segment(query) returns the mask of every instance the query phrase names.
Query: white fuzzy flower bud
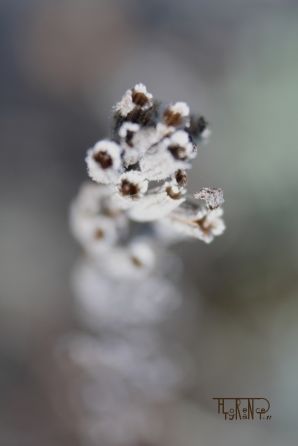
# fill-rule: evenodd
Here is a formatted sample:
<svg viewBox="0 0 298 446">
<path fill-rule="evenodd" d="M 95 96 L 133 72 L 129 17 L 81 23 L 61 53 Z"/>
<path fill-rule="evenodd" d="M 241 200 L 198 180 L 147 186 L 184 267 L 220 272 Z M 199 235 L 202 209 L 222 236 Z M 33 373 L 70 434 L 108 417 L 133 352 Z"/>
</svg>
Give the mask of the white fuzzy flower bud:
<svg viewBox="0 0 298 446">
<path fill-rule="evenodd" d="M 115 222 L 111 219 L 100 215 L 101 216 L 85 217 L 73 221 L 73 232 L 75 236 L 85 250 L 92 255 L 96 255 L 101 253 L 111 246 L 111 245 L 115 244 L 118 239 L 118 233 Z"/>
<path fill-rule="evenodd" d="M 168 127 L 162 123 L 158 123 L 154 128 L 154 126 L 146 127 L 142 128 L 134 134 L 132 142 L 133 143 L 133 147 L 137 148 L 140 155 L 139 160 L 148 150 L 150 153 L 151 149 L 155 154 L 155 149 L 156 145 L 162 141 L 166 137 L 170 135 L 175 131 L 175 127 Z"/>
<path fill-rule="evenodd" d="M 167 142 L 168 144 L 168 149 L 174 159 L 179 160 L 186 160 L 195 158 L 197 152 L 196 148 L 193 143 L 189 139 L 188 133 L 182 130 L 178 130 L 169 137 Z"/>
<path fill-rule="evenodd" d="M 127 90 L 120 102 L 117 103 L 114 108 L 116 112 L 119 112 L 122 117 L 126 117 L 137 107 L 143 110 L 150 108 L 153 104 L 153 98 L 152 94 L 148 92 L 146 86 L 141 83 L 135 85 L 133 89 Z"/>
<path fill-rule="evenodd" d="M 156 260 L 154 252 L 148 243 L 144 241 L 140 240 L 134 240 L 129 247 L 130 256 L 133 263 L 137 268 L 142 268 L 151 271 L 155 265 Z"/>
<path fill-rule="evenodd" d="M 119 193 L 122 197 L 135 200 L 140 198 L 147 192 L 148 186 L 148 182 L 142 173 L 138 171 L 130 171 L 121 175 L 118 182 L 117 189 Z"/>
<path fill-rule="evenodd" d="M 193 236 L 208 243 L 223 232 L 225 228 L 222 216 L 223 195 L 221 189 L 204 188 L 192 196 L 205 203 L 192 202 L 186 198 L 187 170 L 191 168 L 191 162 L 197 154 L 197 148 L 193 141 L 202 141 L 208 133 L 208 124 L 203 116 L 190 115 L 189 106 L 184 102 L 177 102 L 164 107 L 157 101 L 153 101 L 152 95 L 143 84 L 139 83 L 127 91 L 114 108 L 112 140 L 105 139 L 96 143 L 94 147 L 88 150 L 86 160 L 89 177 L 101 185 L 85 186 L 71 209 L 71 225 L 73 233 L 88 254 L 95 257 L 99 267 L 104 273 L 111 274 L 118 264 L 115 276 L 135 274 L 136 267 L 141 270 L 151 268 L 152 258 L 147 246 L 135 245 L 131 242 L 137 232 L 137 225 L 131 225 L 132 232 L 128 235 L 129 221 L 144 222 L 155 222 L 144 226 L 145 231 L 149 229 L 148 234 L 153 235 L 152 228 L 157 227 L 160 220 L 161 235 L 168 224 L 168 240 L 181 239 L 180 235 L 173 235 L 174 230 L 183 236 Z"/>
<path fill-rule="evenodd" d="M 126 233 L 127 227 L 127 221 L 122 214 L 113 213 L 107 208 L 105 203 L 107 199 L 111 194 L 111 189 L 106 186 L 99 185 L 92 183 L 85 183 L 81 188 L 75 201 L 72 203 L 70 213 L 70 226 L 74 236 L 87 252 L 94 254 L 99 253 L 106 249 L 109 245 L 114 244 L 122 235 Z"/>
<path fill-rule="evenodd" d="M 129 121 L 123 123 L 119 130 L 119 135 L 122 141 L 126 146 L 131 147 L 133 146 L 132 139 L 135 133 L 139 131 L 140 129 L 140 125 L 135 123 L 129 122 Z"/>
<path fill-rule="evenodd" d="M 176 102 L 176 103 L 169 105 L 165 110 L 163 115 L 164 121 L 167 126 L 172 126 L 177 127 L 188 124 L 188 120 L 190 112 L 189 107 L 185 102 Z"/>
<path fill-rule="evenodd" d="M 177 212 L 172 212 L 164 222 L 167 223 L 173 228 L 184 235 L 197 238 L 207 243 L 212 242 L 215 236 L 221 235 L 225 229 L 225 225 L 222 216 L 224 211 L 220 208 L 208 211 L 206 208 L 201 210 L 191 217 L 186 213 L 184 214 L 182 209 L 177 210 Z"/>
<path fill-rule="evenodd" d="M 167 181 L 169 182 L 165 182 L 163 186 L 163 190 L 167 193 L 168 196 L 174 200 L 180 199 L 186 192 L 186 190 L 183 186 L 179 186 L 176 182 L 177 181 Z"/>
<path fill-rule="evenodd" d="M 134 123 L 130 122 L 124 122 L 120 128 L 119 133 L 121 144 L 124 150 L 123 155 L 123 161 L 126 168 L 137 163 L 141 159 L 148 147 L 150 147 L 152 138 L 152 129 L 141 129 L 139 124 Z"/>
<path fill-rule="evenodd" d="M 94 147 L 88 150 L 86 160 L 87 165 L 88 173 L 91 178 L 98 183 L 108 184 L 116 182 L 121 168 L 121 153 L 122 149 L 119 145 L 112 141 L 107 140 L 103 140 L 96 143 Z"/>
</svg>

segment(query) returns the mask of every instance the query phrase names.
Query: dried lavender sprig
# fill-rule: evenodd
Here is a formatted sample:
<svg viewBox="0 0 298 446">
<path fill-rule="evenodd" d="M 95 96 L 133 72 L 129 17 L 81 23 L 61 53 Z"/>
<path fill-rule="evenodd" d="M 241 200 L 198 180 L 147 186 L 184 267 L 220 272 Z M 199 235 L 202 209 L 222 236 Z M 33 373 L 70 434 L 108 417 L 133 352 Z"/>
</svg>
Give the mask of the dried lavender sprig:
<svg viewBox="0 0 298 446">
<path fill-rule="evenodd" d="M 106 256 L 107 248 L 117 257 L 121 251 L 126 258 L 134 238 L 130 237 L 132 221 L 143 223 L 149 222 L 155 229 L 145 241 L 152 250 L 154 237 L 161 237 L 161 241 L 167 242 L 169 238 L 161 234 L 172 233 L 171 240 L 180 240 L 181 236 L 198 238 L 208 243 L 223 232 L 225 227 L 222 217 L 223 194 L 221 189 L 203 188 L 193 196 L 198 200 L 190 200 L 187 195 L 187 173 L 198 153 L 198 145 L 209 136 L 207 121 L 202 116 L 196 117 L 190 113 L 189 106 L 184 102 L 177 102 L 164 106 L 160 101 L 156 101 L 144 85 L 139 83 L 126 92 L 114 108 L 112 138 L 98 141 L 94 147 L 88 150 L 86 159 L 88 174 L 96 184 L 85 186 L 73 206 L 71 214 L 71 225 L 75 236 L 90 256 L 97 257 Z M 135 256 L 132 262 L 135 267 L 142 267 L 142 261 Z"/>
</svg>

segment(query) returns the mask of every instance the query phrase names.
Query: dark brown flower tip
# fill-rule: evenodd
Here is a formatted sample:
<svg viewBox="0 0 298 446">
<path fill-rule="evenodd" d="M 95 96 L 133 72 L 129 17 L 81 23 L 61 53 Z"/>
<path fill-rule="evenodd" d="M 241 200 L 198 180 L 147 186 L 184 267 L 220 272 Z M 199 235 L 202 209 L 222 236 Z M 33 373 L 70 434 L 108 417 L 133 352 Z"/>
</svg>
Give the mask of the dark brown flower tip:
<svg viewBox="0 0 298 446">
<path fill-rule="evenodd" d="M 186 151 L 184 147 L 177 145 L 170 145 L 168 148 L 172 155 L 175 159 L 184 160 L 187 158 L 186 153 Z"/>
<path fill-rule="evenodd" d="M 130 147 L 133 147 L 133 137 L 135 133 L 136 132 L 130 131 L 132 130 L 127 130 L 127 131 L 125 139 L 126 144 Z"/>
<path fill-rule="evenodd" d="M 183 187 L 186 186 L 187 182 L 187 175 L 186 171 L 180 169 L 175 172 L 175 178 L 178 185 Z"/>
<path fill-rule="evenodd" d="M 136 92 L 133 88 L 132 93 L 132 100 L 134 104 L 141 107 L 145 106 L 149 102 L 149 98 L 143 92 L 137 91 Z"/>
<path fill-rule="evenodd" d="M 197 117 L 193 116 L 191 116 L 190 123 L 190 127 L 189 125 L 188 132 L 195 138 L 199 138 L 202 134 L 208 127 L 209 125 L 205 118 L 202 116 Z"/>
<path fill-rule="evenodd" d="M 207 121 L 206 120 L 203 116 L 200 116 L 197 122 L 197 126 L 199 134 L 203 133 L 203 131 L 207 129 L 208 125 Z"/>
<path fill-rule="evenodd" d="M 138 186 L 136 184 L 132 183 L 125 179 L 121 181 L 120 192 L 125 196 L 133 196 L 138 194 L 139 190 Z"/>
<path fill-rule="evenodd" d="M 125 121 L 125 118 L 117 111 L 116 111 L 113 116 L 112 125 L 112 133 L 113 139 L 114 139 L 119 142 L 119 130 L 122 125 Z"/>
<path fill-rule="evenodd" d="M 140 259 L 139 258 L 135 256 L 131 256 L 131 260 L 134 265 L 135 266 L 139 268 L 140 268 L 144 266 Z"/>
<path fill-rule="evenodd" d="M 94 236 L 96 240 L 100 240 L 103 239 L 105 234 L 104 235 L 104 231 L 100 228 L 97 228 L 94 234 Z"/>
<path fill-rule="evenodd" d="M 111 157 L 107 152 L 103 151 L 99 151 L 93 155 L 93 159 L 98 163 L 99 163 L 102 168 L 105 169 L 112 167 L 113 163 L 113 161 Z"/>
<path fill-rule="evenodd" d="M 180 191 L 176 191 L 170 186 L 169 186 L 166 188 L 166 192 L 169 197 L 175 200 L 181 198 L 181 193 Z"/>
<path fill-rule="evenodd" d="M 183 122 L 183 117 L 180 113 L 172 111 L 170 108 L 167 108 L 164 113 L 164 121 L 167 126 L 172 126 L 176 127 L 181 125 Z"/>
<path fill-rule="evenodd" d="M 156 125 L 157 115 L 157 111 L 158 111 L 157 107 L 154 103 L 153 106 L 148 108 L 149 109 L 144 110 L 138 107 L 137 107 L 133 110 L 127 115 L 126 121 L 128 121 L 139 124 L 141 126 L 147 127 L 150 126 L 154 126 Z"/>
</svg>

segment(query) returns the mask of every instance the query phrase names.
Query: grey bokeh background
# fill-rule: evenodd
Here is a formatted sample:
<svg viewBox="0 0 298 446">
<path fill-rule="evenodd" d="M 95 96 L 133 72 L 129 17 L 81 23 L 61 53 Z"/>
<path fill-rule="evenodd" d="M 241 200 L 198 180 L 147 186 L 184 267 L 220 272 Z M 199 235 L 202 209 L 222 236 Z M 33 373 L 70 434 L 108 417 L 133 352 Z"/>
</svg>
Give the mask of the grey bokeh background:
<svg viewBox="0 0 298 446">
<path fill-rule="evenodd" d="M 83 160 L 86 148 L 106 134 L 111 106 L 130 85 L 142 80 L 155 95 L 165 100 L 187 100 L 193 109 L 203 112 L 211 122 L 213 133 L 209 145 L 202 148 L 191 175 L 190 188 L 195 190 L 204 185 L 222 186 L 225 192 L 226 234 L 210 246 L 193 243 L 177 248 L 184 258 L 187 273 L 193 282 L 202 302 L 202 315 L 197 330 L 197 354 L 201 364 L 198 382 L 202 406 L 178 408 L 176 415 L 182 436 L 187 430 L 190 445 L 217 443 L 219 434 L 225 444 L 276 444 L 295 444 L 298 394 L 296 379 L 298 370 L 297 237 L 297 197 L 298 9 L 296 0 L 208 0 L 114 1 L 92 0 L 32 1 L 2 0 L 0 6 L 0 140 L 1 251 L 0 266 L 0 441 L 6 445 L 23 444 L 75 444 L 75 439 L 62 428 L 45 396 L 37 370 L 52 339 L 76 324 L 73 314 L 69 275 L 78 251 L 68 231 L 68 206 L 80 183 L 86 176 Z M 273 421 L 265 426 L 245 425 L 230 428 L 213 416 L 209 399 L 217 393 L 258 393 L 270 397 L 273 407 Z"/>
</svg>

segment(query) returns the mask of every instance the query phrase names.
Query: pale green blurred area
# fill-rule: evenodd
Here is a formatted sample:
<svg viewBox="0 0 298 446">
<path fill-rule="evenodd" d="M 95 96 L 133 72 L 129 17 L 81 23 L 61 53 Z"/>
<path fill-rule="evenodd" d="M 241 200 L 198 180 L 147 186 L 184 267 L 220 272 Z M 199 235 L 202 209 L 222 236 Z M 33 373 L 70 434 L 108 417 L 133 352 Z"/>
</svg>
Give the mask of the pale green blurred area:
<svg viewBox="0 0 298 446">
<path fill-rule="evenodd" d="M 158 2 L 116 1 L 15 1 L 0 2 L 1 61 L 0 84 L 0 137 L 1 141 L 0 188 L 1 207 L 0 312 L 0 385 L 2 397 L 0 404 L 0 443 L 7 445 L 23 444 L 62 445 L 75 444 L 76 439 L 62 428 L 45 398 L 40 381 L 32 370 L 39 368 L 49 341 L 74 325 L 69 276 L 78 251 L 69 234 L 67 216 L 69 203 L 86 174 L 83 160 L 86 148 L 107 134 L 110 107 L 128 87 L 141 80 L 162 100 L 187 100 L 192 109 L 201 111 L 211 121 L 212 135 L 209 144 L 201 149 L 190 177 L 190 189 L 194 191 L 203 186 L 218 186 L 224 189 L 227 232 L 209 247 L 196 242 L 178 247 L 201 303 L 201 311 L 193 354 L 198 364 L 197 397 L 199 404 L 187 403 L 170 410 L 172 446 L 205 445 L 297 445 L 298 363 L 298 271 L 297 152 L 298 114 L 298 6 L 296 1 L 267 0 Z M 273 421 L 265 425 L 251 424 L 228 425 L 217 418 L 211 400 L 214 395 L 263 394 L 271 400 Z"/>
</svg>

